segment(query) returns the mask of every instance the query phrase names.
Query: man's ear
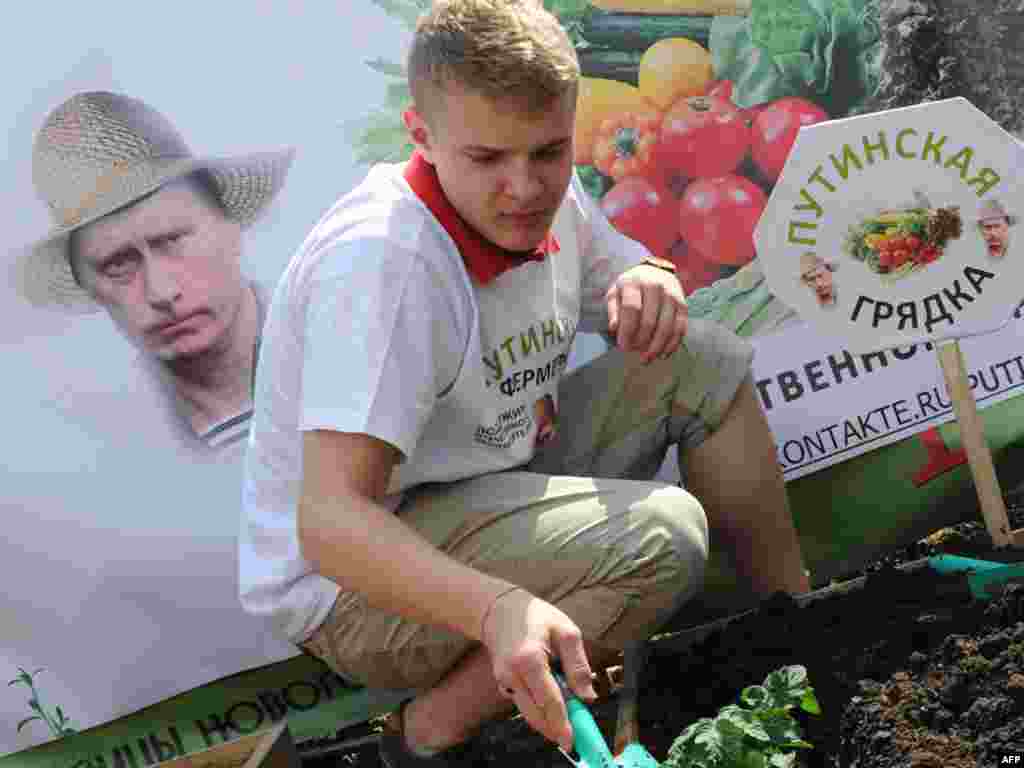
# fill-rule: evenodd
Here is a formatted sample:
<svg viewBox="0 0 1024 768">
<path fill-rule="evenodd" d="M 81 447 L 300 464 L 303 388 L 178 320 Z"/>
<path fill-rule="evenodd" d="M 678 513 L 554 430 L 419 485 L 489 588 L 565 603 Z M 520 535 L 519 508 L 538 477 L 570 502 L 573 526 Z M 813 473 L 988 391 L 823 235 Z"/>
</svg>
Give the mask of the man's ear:
<svg viewBox="0 0 1024 768">
<path fill-rule="evenodd" d="M 432 139 L 428 122 L 418 109 L 414 106 L 407 109 L 403 114 L 403 120 L 411 141 L 420 153 L 428 162 L 432 162 L 431 158 L 432 150 Z"/>
</svg>

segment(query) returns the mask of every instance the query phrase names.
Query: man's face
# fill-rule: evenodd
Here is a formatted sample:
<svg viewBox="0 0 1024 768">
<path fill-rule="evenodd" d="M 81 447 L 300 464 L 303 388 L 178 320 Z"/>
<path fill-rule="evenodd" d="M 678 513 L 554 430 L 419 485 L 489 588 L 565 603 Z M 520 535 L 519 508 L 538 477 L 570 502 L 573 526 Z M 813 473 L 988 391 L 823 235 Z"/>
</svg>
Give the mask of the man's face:
<svg viewBox="0 0 1024 768">
<path fill-rule="evenodd" d="M 434 166 L 445 194 L 458 212 L 476 231 L 495 244 L 510 251 L 526 251 L 537 247 L 547 234 L 565 194 L 572 172 L 575 93 L 570 91 L 538 114 L 529 114 L 513 101 L 495 102 L 452 81 L 442 94 L 437 94 L 432 129 L 419 113 L 410 112 L 408 126 L 425 159 Z"/>
<path fill-rule="evenodd" d="M 803 275 L 804 282 L 814 291 L 820 303 L 824 304 L 829 303 L 834 300 L 834 287 L 831 271 L 825 267 L 818 265 Z"/>
<path fill-rule="evenodd" d="M 1005 256 L 1008 247 L 1009 235 L 1009 227 L 1006 217 L 999 217 L 980 220 L 979 225 L 988 249 L 989 255 L 998 258 Z"/>
<path fill-rule="evenodd" d="M 245 283 L 240 268 L 241 226 L 228 219 L 189 182 L 175 182 L 134 205 L 83 227 L 76 237 L 75 270 L 82 285 L 107 312 L 120 331 L 137 346 L 168 363 L 191 358 L 227 344 L 244 295 Z"/>
</svg>

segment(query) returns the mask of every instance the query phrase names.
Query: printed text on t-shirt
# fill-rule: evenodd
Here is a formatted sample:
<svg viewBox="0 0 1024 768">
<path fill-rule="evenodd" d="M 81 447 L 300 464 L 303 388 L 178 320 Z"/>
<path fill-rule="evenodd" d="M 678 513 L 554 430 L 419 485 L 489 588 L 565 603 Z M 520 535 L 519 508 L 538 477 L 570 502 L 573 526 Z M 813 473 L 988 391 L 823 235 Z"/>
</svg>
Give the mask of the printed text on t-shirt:
<svg viewBox="0 0 1024 768">
<path fill-rule="evenodd" d="M 551 317 L 533 324 L 524 331 L 511 335 L 495 346 L 493 350 L 484 353 L 483 361 L 489 373 L 488 386 L 500 383 L 510 372 L 511 368 L 525 361 L 534 353 L 545 350 L 554 345 L 563 345 L 572 341 L 576 330 L 576 322 L 569 318 Z"/>
<path fill-rule="evenodd" d="M 481 425 L 477 427 L 475 437 L 478 443 L 498 448 L 507 449 L 518 440 L 524 438 L 532 425 L 532 420 L 530 415 L 526 413 L 526 405 L 521 405 L 505 411 L 498 415 L 493 424 L 485 426 Z"/>
</svg>

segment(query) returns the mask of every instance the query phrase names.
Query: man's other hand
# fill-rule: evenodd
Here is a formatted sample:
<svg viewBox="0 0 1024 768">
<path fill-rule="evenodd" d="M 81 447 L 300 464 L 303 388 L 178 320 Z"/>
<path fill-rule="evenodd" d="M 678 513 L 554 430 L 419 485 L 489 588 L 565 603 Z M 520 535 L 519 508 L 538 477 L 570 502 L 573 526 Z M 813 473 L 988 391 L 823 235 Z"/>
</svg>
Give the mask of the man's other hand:
<svg viewBox="0 0 1024 768">
<path fill-rule="evenodd" d="M 676 351 L 686 334 L 688 323 L 688 314 L 685 297 L 680 282 L 674 274 L 650 265 L 640 265 L 621 274 L 606 294 L 610 333 L 615 334 L 617 346 L 624 351 L 641 352 L 645 364 L 660 358 L 667 358 Z"/>
</svg>

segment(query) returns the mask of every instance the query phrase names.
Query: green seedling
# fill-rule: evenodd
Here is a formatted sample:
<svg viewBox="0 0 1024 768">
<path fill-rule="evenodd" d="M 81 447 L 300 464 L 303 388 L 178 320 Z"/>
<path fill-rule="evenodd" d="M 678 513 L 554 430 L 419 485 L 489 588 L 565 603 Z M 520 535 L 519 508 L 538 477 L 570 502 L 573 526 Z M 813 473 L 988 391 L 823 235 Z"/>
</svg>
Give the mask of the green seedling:
<svg viewBox="0 0 1024 768">
<path fill-rule="evenodd" d="M 20 667 L 18 677 L 8 682 L 8 686 L 23 685 L 29 688 L 31 695 L 28 701 L 29 707 L 35 714 L 20 721 L 16 727 L 19 733 L 25 725 L 35 721 L 44 721 L 54 737 L 61 738 L 76 733 L 71 720 L 66 717 L 61 707 L 57 706 L 51 714 L 43 707 L 35 681 L 35 676 L 44 669 L 37 669 L 31 674 Z"/>
<path fill-rule="evenodd" d="M 1018 663 L 1024 661 L 1024 642 L 1018 642 L 1010 645 L 1007 649 L 1007 653 L 1012 660 Z"/>
<path fill-rule="evenodd" d="M 791 713 L 797 708 L 813 715 L 821 714 L 820 707 L 803 666 L 795 665 L 781 668 L 769 674 L 762 685 L 749 686 L 741 692 L 739 704 L 723 706 L 715 718 L 703 718 L 687 727 L 675 740 L 663 765 L 667 768 L 791 768 L 796 765 L 797 750 L 812 748 L 812 744 L 803 739 L 800 726 Z"/>
<path fill-rule="evenodd" d="M 993 665 L 991 661 L 982 656 L 968 656 L 960 661 L 959 665 L 963 671 L 972 677 L 987 675 L 991 672 Z"/>
</svg>

